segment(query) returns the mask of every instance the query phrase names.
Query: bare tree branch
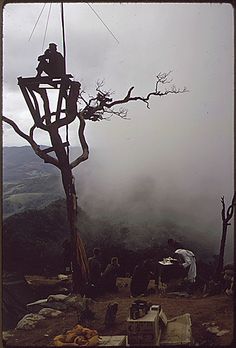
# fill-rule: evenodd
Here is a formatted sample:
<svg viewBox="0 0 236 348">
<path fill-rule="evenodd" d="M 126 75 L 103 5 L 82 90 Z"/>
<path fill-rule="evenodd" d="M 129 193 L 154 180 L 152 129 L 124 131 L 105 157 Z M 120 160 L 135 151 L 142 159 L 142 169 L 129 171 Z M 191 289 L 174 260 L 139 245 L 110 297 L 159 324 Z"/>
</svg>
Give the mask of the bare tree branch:
<svg viewBox="0 0 236 348">
<path fill-rule="evenodd" d="M 221 197 L 222 208 L 221 217 L 222 215 L 222 220 L 225 221 L 225 207 L 224 196 Z"/>
<path fill-rule="evenodd" d="M 108 118 L 110 118 L 114 115 L 120 117 L 120 118 L 128 120 L 127 116 L 128 110 L 123 108 L 121 108 L 118 110 L 110 109 L 112 110 L 104 108 L 104 113 L 109 114 Z M 103 117 L 103 119 L 107 119 L 107 117 Z"/>
<path fill-rule="evenodd" d="M 235 191 L 232 199 L 232 203 L 230 204 L 235 205 L 236 205 L 236 193 Z"/>
<path fill-rule="evenodd" d="M 114 101 L 108 104 L 108 102 L 105 106 L 109 108 L 113 107 L 115 105 L 129 102 L 130 101 L 134 101 L 139 100 L 144 102 L 147 106 L 149 109 L 149 101 L 152 95 L 153 96 L 164 96 L 170 94 L 175 94 L 187 92 L 186 86 L 182 89 L 177 89 L 175 85 L 171 86 L 169 89 L 165 89 L 165 91 L 163 92 L 159 90 L 158 91 L 158 87 L 161 83 L 163 85 L 168 84 L 173 80 L 168 80 L 168 77 L 171 72 L 171 71 L 167 73 L 160 73 L 156 76 L 157 80 L 155 84 L 155 88 L 153 92 L 148 93 L 146 97 L 142 97 L 138 96 L 131 97 L 131 93 L 134 88 L 135 87 L 130 88 L 127 94 L 123 99 Z"/>
<path fill-rule="evenodd" d="M 182 89 L 178 89 L 174 86 L 172 86 L 172 88 L 168 90 L 167 89 L 163 92 L 159 91 L 150 92 L 146 97 L 134 96 L 136 97 L 131 97 L 131 93 L 134 87 L 131 87 L 131 88 L 128 92 L 125 98 L 120 100 L 113 101 L 113 102 L 109 104 L 104 105 L 108 108 L 110 108 L 114 106 L 114 105 L 126 103 L 130 101 L 135 101 L 139 100 L 146 103 L 148 109 L 149 107 L 149 101 L 152 95 L 153 96 L 165 96 L 169 94 L 176 94 L 183 93 L 187 92 L 187 89 L 185 87 L 181 90 Z"/>
<path fill-rule="evenodd" d="M 234 210 L 232 205 L 230 205 L 227 210 L 227 216 L 225 220 L 225 223 L 227 223 L 227 225 L 231 225 L 232 224 L 228 222 L 231 220 L 231 219 L 233 215 L 233 210 Z"/>
<path fill-rule="evenodd" d="M 100 120 L 107 120 L 111 118 L 111 116 L 117 116 L 127 120 L 127 110 L 122 108 L 118 110 L 114 110 L 113 107 L 117 105 L 124 104 L 130 101 L 136 101 L 140 100 L 146 104 L 147 108 L 149 108 L 149 101 L 152 96 L 164 96 L 170 94 L 175 94 L 188 92 L 186 88 L 181 89 L 177 89 L 175 85 L 173 85 L 163 91 L 159 90 L 159 85 L 164 85 L 169 84 L 173 81 L 168 78 L 171 72 L 171 71 L 167 73 L 158 73 L 155 84 L 154 91 L 148 93 L 146 97 L 136 96 L 131 96 L 134 87 L 131 87 L 124 98 L 113 101 L 111 97 L 112 92 L 103 90 L 104 85 L 104 81 L 97 81 L 96 90 L 98 92 L 97 96 L 90 96 L 88 101 L 85 100 L 80 93 L 79 97 L 85 104 L 84 108 L 80 112 L 82 116 L 85 120 L 99 121 Z M 104 116 L 105 113 L 109 116 Z"/>
<path fill-rule="evenodd" d="M 97 80 L 96 85 L 96 91 L 100 91 L 101 90 L 105 83 L 105 81 L 103 80 L 99 81 L 101 80 Z"/>
<path fill-rule="evenodd" d="M 30 136 L 32 140 L 33 142 L 34 140 L 33 135 L 36 128 L 37 128 L 36 124 L 34 124 L 30 129 L 29 137 Z M 42 118 L 42 121 L 43 123 L 46 118 L 45 114 Z"/>
<path fill-rule="evenodd" d="M 2 120 L 8 124 L 13 128 L 15 132 L 23 138 L 29 143 L 36 154 L 38 156 L 43 159 L 45 163 L 50 163 L 54 165 L 59 168 L 59 163 L 56 159 L 49 155 L 44 153 L 40 148 L 40 147 L 33 139 L 32 134 L 33 130 L 32 129 L 34 126 L 31 129 L 31 134 L 30 136 L 21 131 L 15 122 L 8 118 L 4 116 L 2 116 Z"/>
<path fill-rule="evenodd" d="M 227 210 L 225 222 L 226 220 L 227 224 L 229 220 L 230 221 L 233 215 L 234 211 L 234 206 L 235 196 L 235 192 L 234 195 L 232 199 L 231 205 L 229 206 Z"/>
<path fill-rule="evenodd" d="M 78 132 L 79 138 L 83 153 L 76 159 L 71 163 L 70 164 L 70 168 L 72 169 L 78 165 L 82 162 L 88 159 L 89 153 L 89 148 L 84 136 L 85 122 L 83 118 L 81 112 L 80 114 L 79 112 L 78 117 L 80 121 L 80 124 Z"/>
<path fill-rule="evenodd" d="M 226 210 L 224 198 L 224 195 L 221 199 L 222 207 L 222 211 L 221 216 L 222 214 L 222 219 L 223 223 L 228 223 L 231 219 L 233 215 L 234 211 L 234 209 L 236 193 L 234 193 L 234 195 L 232 199 L 231 205 L 228 208 L 226 213 Z"/>
<path fill-rule="evenodd" d="M 33 139 L 33 135 L 35 128 L 36 130 L 36 125 L 35 124 L 30 128 L 30 132 L 29 135 L 32 140 L 33 142 L 34 140 Z"/>
</svg>

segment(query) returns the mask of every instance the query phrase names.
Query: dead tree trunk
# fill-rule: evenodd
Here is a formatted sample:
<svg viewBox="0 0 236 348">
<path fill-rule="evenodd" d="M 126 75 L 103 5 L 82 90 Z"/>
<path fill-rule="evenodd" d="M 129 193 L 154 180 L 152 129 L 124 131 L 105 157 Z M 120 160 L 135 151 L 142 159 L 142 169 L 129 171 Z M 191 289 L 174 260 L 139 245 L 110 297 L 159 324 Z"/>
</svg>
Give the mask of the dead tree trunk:
<svg viewBox="0 0 236 348">
<path fill-rule="evenodd" d="M 82 293 L 86 282 L 88 279 L 88 269 L 86 259 L 86 255 L 84 247 L 82 242 L 79 236 L 78 225 L 78 212 L 77 199 L 74 180 L 70 163 L 64 146 L 60 136 L 56 127 L 51 129 L 50 134 L 51 142 L 53 146 L 57 158 L 60 164 L 60 169 L 64 191 L 66 196 L 67 215 L 70 231 L 71 242 L 72 250 L 72 256 L 71 254 L 72 265 L 73 291 L 76 293 Z"/>
<path fill-rule="evenodd" d="M 231 220 L 231 219 L 233 215 L 235 202 L 235 194 L 234 194 L 231 205 L 228 208 L 226 213 L 225 205 L 224 196 L 221 198 L 222 208 L 221 217 L 222 215 L 222 234 L 220 246 L 220 250 L 218 263 L 216 273 L 216 277 L 219 278 L 221 277 L 222 269 L 223 271 L 224 261 L 224 254 L 226 241 L 227 231 L 228 226 L 232 224 L 228 222 Z"/>
<path fill-rule="evenodd" d="M 73 288 L 73 292 L 78 293 L 83 293 L 85 283 L 89 280 L 87 276 L 88 272 L 87 266 L 85 262 L 86 256 L 84 246 L 79 236 L 78 221 L 78 213 L 77 198 L 75 189 L 74 178 L 71 171 L 68 167 L 61 170 L 63 184 L 66 195 L 67 214 L 69 225 L 71 238 L 72 252 L 71 258 L 72 262 L 72 272 Z"/>
</svg>

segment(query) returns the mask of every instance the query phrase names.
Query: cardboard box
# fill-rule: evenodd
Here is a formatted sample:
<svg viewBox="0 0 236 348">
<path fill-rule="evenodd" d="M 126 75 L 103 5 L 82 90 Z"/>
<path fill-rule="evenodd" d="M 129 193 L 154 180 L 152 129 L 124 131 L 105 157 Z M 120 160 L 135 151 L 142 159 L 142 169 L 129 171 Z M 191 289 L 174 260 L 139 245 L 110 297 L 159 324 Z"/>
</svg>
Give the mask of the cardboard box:
<svg viewBox="0 0 236 348">
<path fill-rule="evenodd" d="M 127 337 L 128 335 L 127 343 L 130 345 L 156 345 L 160 335 L 159 330 L 160 332 L 159 321 L 159 312 L 157 311 L 149 311 L 144 317 L 134 320 L 129 317 L 127 320 Z"/>
<path fill-rule="evenodd" d="M 122 335 L 118 336 L 99 336 L 99 342 L 98 346 L 117 346 L 126 346 L 126 336 Z"/>
<path fill-rule="evenodd" d="M 134 346 L 149 346 L 147 347 L 152 346 L 160 346 L 161 333 L 161 329 L 159 332 L 159 333 L 156 343 L 151 345 L 152 344 L 139 344 Z M 135 345 L 132 344 L 129 344 L 128 341 L 128 336 L 126 336 L 126 345 L 127 347 L 131 347 Z"/>
<path fill-rule="evenodd" d="M 189 313 L 186 313 L 186 314 L 173 318 L 170 320 L 168 320 L 167 325 L 165 329 L 163 329 L 163 332 L 161 336 L 160 344 L 164 346 L 165 345 L 171 346 L 188 345 L 192 345 L 193 339 L 192 340 L 191 322 L 191 318 Z"/>
<path fill-rule="evenodd" d="M 160 322 L 162 326 L 167 326 L 168 320 L 166 316 L 166 315 L 162 309 L 161 309 L 159 313 L 159 322 Z"/>
</svg>

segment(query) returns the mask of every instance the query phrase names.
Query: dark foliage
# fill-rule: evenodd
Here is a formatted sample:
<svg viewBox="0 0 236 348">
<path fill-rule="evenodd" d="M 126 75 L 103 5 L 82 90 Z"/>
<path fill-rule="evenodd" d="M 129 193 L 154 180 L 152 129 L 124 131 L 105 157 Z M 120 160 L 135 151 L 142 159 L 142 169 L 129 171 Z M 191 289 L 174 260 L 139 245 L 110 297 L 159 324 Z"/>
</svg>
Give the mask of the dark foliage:
<svg viewBox="0 0 236 348">
<path fill-rule="evenodd" d="M 62 244 L 65 239 L 69 237 L 69 232 L 66 217 L 66 210 L 65 201 L 62 199 L 52 203 L 45 208 L 40 210 L 31 210 L 11 216 L 4 221 L 3 226 L 3 268 L 9 271 L 23 271 L 23 273 L 57 273 L 63 271 L 63 260 L 62 256 L 63 250 Z M 109 224 L 102 221 L 95 221 L 89 218 L 83 210 L 79 208 L 79 223 L 81 235 L 85 243 L 88 255 L 92 255 L 92 251 L 95 246 L 100 247 L 103 253 L 103 267 L 105 268 L 113 256 L 118 256 L 121 265 L 120 272 L 123 276 L 127 273 L 132 273 L 134 267 L 141 259 L 149 257 L 160 258 L 164 257 L 163 248 L 155 245 L 142 251 L 130 250 L 126 248 L 125 240 L 129 232 L 128 228 L 121 227 L 114 231 L 114 227 Z M 129 262 L 125 262 L 128 258 Z"/>
<path fill-rule="evenodd" d="M 66 216 L 66 207 L 65 200 L 61 199 L 50 204 L 45 208 L 38 210 L 29 210 L 25 212 L 13 215 L 5 219 L 3 225 L 3 269 L 12 272 L 21 272 L 24 274 L 38 274 L 55 275 L 64 271 L 63 258 L 63 249 L 62 245 L 65 239 L 69 238 L 69 231 Z M 102 267 L 105 268 L 113 256 L 117 256 L 120 264 L 120 276 L 132 275 L 135 265 L 148 258 L 154 260 L 154 263 L 163 258 L 169 256 L 169 251 L 167 247 L 167 240 L 163 239 L 154 238 L 151 243 L 143 244 L 143 248 L 135 248 L 127 242 L 129 235 L 133 233 L 127 226 L 113 225 L 105 221 L 92 219 L 79 207 L 79 229 L 87 251 L 88 256 L 92 256 L 93 247 L 99 247 L 102 251 Z M 215 265 L 203 262 L 200 258 L 199 260 L 200 281 L 205 282 Z M 194 249 L 197 253 L 198 246 L 193 245 Z"/>
<path fill-rule="evenodd" d="M 60 253 L 62 252 L 61 243 L 68 235 L 68 228 L 65 216 L 65 204 L 63 200 L 60 200 L 48 206 L 47 209 L 37 210 L 31 210 L 18 214 L 12 216 L 6 219 L 3 224 L 3 268 L 12 271 L 16 271 L 20 268 L 24 269 L 26 273 L 40 273 L 46 270 L 51 271 L 55 266 L 55 270 L 58 270 L 61 266 L 61 257 Z"/>
</svg>

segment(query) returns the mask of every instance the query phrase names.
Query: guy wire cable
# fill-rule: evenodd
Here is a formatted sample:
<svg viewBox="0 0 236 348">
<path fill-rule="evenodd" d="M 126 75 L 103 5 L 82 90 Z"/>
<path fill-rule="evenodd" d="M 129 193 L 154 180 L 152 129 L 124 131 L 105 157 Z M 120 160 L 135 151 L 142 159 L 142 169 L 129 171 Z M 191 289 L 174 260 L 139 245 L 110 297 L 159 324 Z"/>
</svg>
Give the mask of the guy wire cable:
<svg viewBox="0 0 236 348">
<path fill-rule="evenodd" d="M 37 25 L 39 20 L 46 5 L 46 3 L 44 3 L 43 7 L 40 13 L 34 26 L 30 36 L 28 40 L 29 42 L 31 38 Z"/>
<path fill-rule="evenodd" d="M 44 49 L 44 45 L 46 37 L 47 30 L 49 21 L 50 14 L 52 5 L 52 3 L 50 3 L 49 12 L 48 13 L 46 25 L 44 36 L 43 40 L 42 51 Z"/>
<path fill-rule="evenodd" d="M 117 42 L 119 45 L 119 41 L 118 40 L 113 33 L 109 28 L 98 14 L 91 5 L 87 2 L 87 4 L 92 10 L 103 24 L 113 37 Z"/>
</svg>

